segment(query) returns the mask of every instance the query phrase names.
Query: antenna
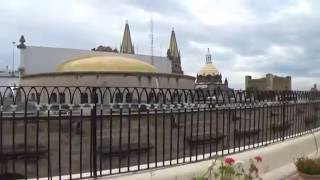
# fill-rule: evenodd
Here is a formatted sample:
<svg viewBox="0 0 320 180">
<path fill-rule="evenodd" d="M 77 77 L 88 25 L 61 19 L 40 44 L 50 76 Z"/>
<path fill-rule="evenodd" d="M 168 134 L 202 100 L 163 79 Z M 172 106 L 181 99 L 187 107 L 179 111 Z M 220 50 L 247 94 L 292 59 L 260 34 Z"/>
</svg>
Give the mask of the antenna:
<svg viewBox="0 0 320 180">
<path fill-rule="evenodd" d="M 151 47 L 150 45 L 151 51 L 151 64 L 154 65 L 154 43 L 153 28 L 153 16 L 151 12 L 150 28 L 150 41 L 151 45 L 150 43 Z"/>
<path fill-rule="evenodd" d="M 160 52 L 161 56 L 163 56 L 162 51 L 162 44 L 160 40 L 159 44 Z"/>
<path fill-rule="evenodd" d="M 138 53 L 139 51 L 139 47 L 138 42 L 135 46 L 136 50 L 135 49 L 136 53 L 136 54 L 140 54 Z"/>
</svg>

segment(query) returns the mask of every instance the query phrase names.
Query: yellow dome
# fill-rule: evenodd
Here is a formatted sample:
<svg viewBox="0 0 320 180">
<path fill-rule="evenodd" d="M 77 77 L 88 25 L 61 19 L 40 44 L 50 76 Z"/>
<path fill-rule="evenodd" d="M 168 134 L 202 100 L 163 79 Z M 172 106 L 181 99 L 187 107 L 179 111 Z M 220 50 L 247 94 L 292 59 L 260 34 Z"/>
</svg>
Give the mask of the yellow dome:
<svg viewBox="0 0 320 180">
<path fill-rule="evenodd" d="M 126 57 L 120 56 L 94 56 L 90 57 L 80 58 L 76 59 L 67 61 L 58 66 L 57 71 L 62 72 L 90 72 L 94 71 L 105 72 L 153 72 L 151 73 L 157 72 L 157 70 L 153 65 L 134 59 Z"/>
<path fill-rule="evenodd" d="M 216 67 L 212 64 L 205 64 L 201 69 L 199 73 L 199 75 L 207 76 L 208 75 L 212 75 L 212 76 L 220 74 L 219 73 L 219 72 Z"/>
</svg>

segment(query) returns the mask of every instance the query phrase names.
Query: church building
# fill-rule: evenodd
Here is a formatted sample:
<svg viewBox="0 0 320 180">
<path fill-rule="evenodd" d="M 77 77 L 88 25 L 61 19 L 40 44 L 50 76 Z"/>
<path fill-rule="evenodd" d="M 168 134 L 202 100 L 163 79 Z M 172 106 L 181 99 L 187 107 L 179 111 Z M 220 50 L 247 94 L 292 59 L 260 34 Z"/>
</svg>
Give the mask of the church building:
<svg viewBox="0 0 320 180">
<path fill-rule="evenodd" d="M 65 48 L 30 46 L 26 44 L 25 38 L 21 36 L 19 45 L 21 65 L 19 69 L 21 77 L 19 84 L 21 86 L 47 86 L 52 87 L 56 86 L 81 87 L 126 87 L 133 88 L 137 87 L 158 88 L 194 89 L 194 76 L 183 75 L 183 71 L 181 65 L 181 58 L 176 39 L 175 31 L 172 29 L 169 45 L 167 52 L 167 56 L 156 56 L 136 54 L 132 40 L 129 26 L 126 22 L 124 32 L 120 48 L 120 52 L 115 48 L 102 46 L 89 50 L 85 50 Z M 67 97 L 61 97 L 60 99 L 67 99 Z M 55 99 L 58 101 L 60 95 Z M 118 97 L 125 97 L 124 94 Z M 126 100 L 119 100 L 120 103 Z"/>
<path fill-rule="evenodd" d="M 222 81 L 222 76 L 221 74 L 215 66 L 213 65 L 212 60 L 212 56 L 208 47 L 208 51 L 206 55 L 206 62 L 205 64 L 200 70 L 197 74 L 196 78 L 195 87 L 197 89 L 210 90 L 210 91 L 219 89 L 222 90 L 228 90 L 228 81 L 226 77 L 224 81 Z"/>
</svg>

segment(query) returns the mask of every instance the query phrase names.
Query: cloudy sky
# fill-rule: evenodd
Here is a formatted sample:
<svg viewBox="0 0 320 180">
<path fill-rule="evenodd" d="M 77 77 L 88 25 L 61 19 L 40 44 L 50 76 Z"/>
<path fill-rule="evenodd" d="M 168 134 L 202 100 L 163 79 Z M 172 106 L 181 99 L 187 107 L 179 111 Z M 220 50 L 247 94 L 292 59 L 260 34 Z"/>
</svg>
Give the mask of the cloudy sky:
<svg viewBox="0 0 320 180">
<path fill-rule="evenodd" d="M 52 1 L 36 0 L 0 0 L 0 67 L 11 65 L 12 57 L 12 41 L 18 41 L 20 35 L 24 34 L 28 45 L 62 47 L 81 49 L 90 49 L 100 44 L 115 47 L 119 47 L 124 27 L 125 20 L 129 21 L 132 37 L 136 50 L 140 54 L 150 54 L 150 20 L 152 15 L 154 24 L 154 49 L 155 55 L 165 55 L 169 42 L 170 30 L 174 27 L 182 57 L 182 66 L 186 74 L 195 75 L 204 63 L 206 50 L 209 47 L 213 53 L 214 63 L 224 76 L 228 78 L 231 87 L 244 89 L 244 75 L 250 75 L 260 77 L 267 73 L 293 76 L 293 88 L 302 90 L 309 89 L 313 83 L 319 83 L 320 77 L 320 1 L 316 0 L 214 0 L 88 0 L 56 0 Z"/>
</svg>

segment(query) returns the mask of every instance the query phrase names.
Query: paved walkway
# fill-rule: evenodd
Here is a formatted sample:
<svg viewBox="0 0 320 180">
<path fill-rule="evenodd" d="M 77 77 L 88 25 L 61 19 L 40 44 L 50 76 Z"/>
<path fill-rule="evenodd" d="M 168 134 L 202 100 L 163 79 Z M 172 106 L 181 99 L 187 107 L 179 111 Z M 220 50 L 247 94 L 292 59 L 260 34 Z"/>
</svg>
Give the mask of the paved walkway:
<svg viewBox="0 0 320 180">
<path fill-rule="evenodd" d="M 285 180 L 300 180 L 299 177 L 298 173 L 296 171 L 295 173 L 286 178 Z"/>
</svg>

